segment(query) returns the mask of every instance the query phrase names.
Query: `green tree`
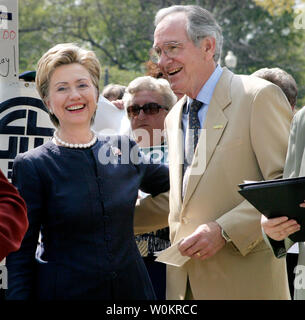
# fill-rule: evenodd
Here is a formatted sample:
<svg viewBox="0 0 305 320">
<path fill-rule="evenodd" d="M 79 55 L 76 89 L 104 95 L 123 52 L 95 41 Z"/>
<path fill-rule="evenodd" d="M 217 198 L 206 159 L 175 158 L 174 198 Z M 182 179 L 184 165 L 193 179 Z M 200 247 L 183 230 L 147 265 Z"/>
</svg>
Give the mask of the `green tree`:
<svg viewBox="0 0 305 320">
<path fill-rule="evenodd" d="M 135 69 L 139 71 L 142 65 L 148 58 L 148 52 L 151 45 L 153 30 L 153 15 L 156 10 L 164 5 L 169 5 L 173 3 L 172 1 L 120 0 L 68 0 L 63 1 L 59 0 L 24 0 L 19 1 L 21 45 L 26 57 L 31 56 L 35 56 L 39 50 L 39 57 L 45 49 L 45 44 L 49 47 L 55 43 L 71 41 L 76 41 L 95 50 L 103 63 L 111 65 L 116 65 L 119 69 L 128 70 Z M 26 39 L 28 44 L 24 44 L 24 35 L 29 35 Z M 32 47 L 36 39 L 38 46 Z M 25 64 L 22 62 L 20 67 L 24 68 Z"/>
<path fill-rule="evenodd" d="M 286 11 L 291 12 L 295 9 L 292 8 L 295 6 L 296 2 L 295 0 L 254 0 L 255 3 L 265 9 L 272 15 L 281 15 Z M 303 0 L 301 1 L 297 1 L 300 2 L 304 2 Z"/>
<path fill-rule="evenodd" d="M 153 17 L 158 9 L 174 4 L 198 4 L 212 12 L 223 29 L 224 41 L 222 61 L 228 50 L 232 50 L 239 60 L 235 72 L 249 74 L 262 67 L 279 67 L 291 73 L 299 84 L 303 83 L 305 72 L 305 64 L 303 51 L 304 31 L 294 28 L 293 22 L 295 17 L 291 0 L 277 2 L 270 0 L 225 0 L 221 1 L 209 0 L 184 1 L 179 0 L 49 0 L 20 0 L 19 4 L 20 22 L 20 71 L 34 69 L 38 59 L 45 51 L 56 43 L 63 42 L 77 42 L 94 50 L 101 62 L 103 68 L 108 67 L 109 72 L 112 82 L 120 82 L 120 76 L 127 81 L 136 75 L 145 73 L 144 63 L 149 59 L 149 50 L 153 41 Z M 300 86 L 299 102 L 305 105 L 305 92 Z"/>
<path fill-rule="evenodd" d="M 51 40 L 45 33 L 52 28 L 51 20 L 49 12 L 46 10 L 44 1 L 36 0 L 19 0 L 19 55 L 20 71 L 30 70 L 34 70 L 38 59 L 50 46 Z"/>
<path fill-rule="evenodd" d="M 305 91 L 301 85 L 305 79 L 304 35 L 304 30 L 295 28 L 294 21 L 296 14 L 293 9 L 293 1 L 288 1 L 258 0 L 253 1 L 225 0 L 220 2 L 207 0 L 196 1 L 197 3 L 211 11 L 223 29 L 224 41 L 222 56 L 222 62 L 229 49 L 239 58 L 235 72 L 243 74 L 250 74 L 259 69 L 265 67 L 279 67 L 290 73 L 295 79 L 299 88 L 298 107 L 305 105 Z"/>
</svg>

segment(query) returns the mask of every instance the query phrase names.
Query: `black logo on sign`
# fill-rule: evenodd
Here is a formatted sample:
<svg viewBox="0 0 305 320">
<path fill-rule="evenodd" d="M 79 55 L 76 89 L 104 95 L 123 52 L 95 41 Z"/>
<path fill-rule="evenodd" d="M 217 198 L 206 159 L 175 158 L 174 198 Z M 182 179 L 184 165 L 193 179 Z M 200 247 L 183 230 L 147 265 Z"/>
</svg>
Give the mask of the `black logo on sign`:
<svg viewBox="0 0 305 320">
<path fill-rule="evenodd" d="M 0 104 L 0 114 L 13 107 L 20 106 L 20 110 L 15 110 L 5 115 L 0 122 L 0 134 L 8 137 L 8 150 L 0 150 L 0 159 L 8 159 L 8 170 L 12 170 L 12 161 L 9 161 L 14 159 L 18 153 L 26 152 L 29 148 L 29 139 L 34 138 L 34 147 L 37 147 L 45 142 L 43 137 L 52 137 L 54 130 L 50 121 L 50 128 L 40 127 L 37 126 L 37 120 L 39 112 L 48 112 L 40 99 L 29 97 L 17 97 L 5 101 Z M 9 125 L 14 121 L 19 119 L 26 119 L 27 121 L 25 126 Z M 36 107 L 38 110 L 31 110 L 23 107 L 26 106 Z M 10 178 L 11 172 L 8 173 L 8 178 Z"/>
</svg>

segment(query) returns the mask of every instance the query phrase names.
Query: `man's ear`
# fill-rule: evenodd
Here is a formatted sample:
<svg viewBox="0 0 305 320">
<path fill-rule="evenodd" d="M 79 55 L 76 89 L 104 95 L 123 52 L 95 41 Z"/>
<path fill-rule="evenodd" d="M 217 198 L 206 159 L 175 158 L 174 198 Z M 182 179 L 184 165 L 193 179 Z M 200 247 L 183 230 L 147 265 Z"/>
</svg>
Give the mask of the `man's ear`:
<svg viewBox="0 0 305 320">
<path fill-rule="evenodd" d="M 216 45 L 216 41 L 214 37 L 207 37 L 203 39 L 201 43 L 201 49 L 203 53 L 204 57 L 205 60 L 209 60 L 213 59 L 213 58 L 215 54 Z"/>
</svg>

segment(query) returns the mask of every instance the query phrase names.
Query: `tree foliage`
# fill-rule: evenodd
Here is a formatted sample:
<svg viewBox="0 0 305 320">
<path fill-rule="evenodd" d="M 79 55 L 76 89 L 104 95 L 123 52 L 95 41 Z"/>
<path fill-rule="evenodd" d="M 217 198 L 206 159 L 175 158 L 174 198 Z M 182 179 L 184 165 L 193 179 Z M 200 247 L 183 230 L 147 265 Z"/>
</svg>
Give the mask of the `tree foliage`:
<svg viewBox="0 0 305 320">
<path fill-rule="evenodd" d="M 56 43 L 63 42 L 77 42 L 92 49 L 97 53 L 103 67 L 108 67 L 111 82 L 126 84 L 135 76 L 145 72 L 144 64 L 149 58 L 149 50 L 153 41 L 153 18 L 158 9 L 175 4 L 198 4 L 212 12 L 223 29 L 224 41 L 222 60 L 228 51 L 232 50 L 239 60 L 235 72 L 249 74 L 262 67 L 279 67 L 291 73 L 299 84 L 303 82 L 305 72 L 304 45 L 304 30 L 295 29 L 293 23 L 295 17 L 292 0 L 285 1 L 263 0 L 199 0 L 193 1 L 171 0 L 36 0 L 19 0 L 20 30 L 20 65 L 21 71 L 34 69 L 38 59 L 45 51 Z M 304 93 L 300 87 L 300 102 L 304 103 Z"/>
<path fill-rule="evenodd" d="M 257 4 L 256 5 L 260 6 L 269 12 L 269 14 L 274 15 L 281 15 L 285 12 L 288 11 L 286 12 L 292 13 L 296 5 L 297 2 L 299 6 L 300 5 L 305 3 L 305 1 L 303 0 L 297 0 L 299 1 L 291 0 L 255 0 L 253 1 Z"/>
<path fill-rule="evenodd" d="M 293 7 L 295 4 L 295 0 L 254 0 L 255 3 L 265 9 L 272 15 L 281 15 L 286 11 L 291 12 L 293 11 Z"/>
</svg>

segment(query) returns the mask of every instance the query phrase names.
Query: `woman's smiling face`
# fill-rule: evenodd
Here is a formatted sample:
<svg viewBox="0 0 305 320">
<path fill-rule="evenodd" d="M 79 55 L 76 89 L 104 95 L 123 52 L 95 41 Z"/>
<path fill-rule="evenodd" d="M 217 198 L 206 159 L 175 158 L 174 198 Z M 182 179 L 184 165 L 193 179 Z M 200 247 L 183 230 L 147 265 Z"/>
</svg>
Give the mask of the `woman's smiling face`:
<svg viewBox="0 0 305 320">
<path fill-rule="evenodd" d="M 96 109 L 97 101 L 97 91 L 92 81 L 90 74 L 86 68 L 80 64 L 76 63 L 68 64 L 57 67 L 51 76 L 49 87 L 49 94 L 46 100 L 47 106 L 52 113 L 58 118 L 61 127 L 79 125 L 86 125 L 90 126 L 91 120 Z"/>
</svg>

